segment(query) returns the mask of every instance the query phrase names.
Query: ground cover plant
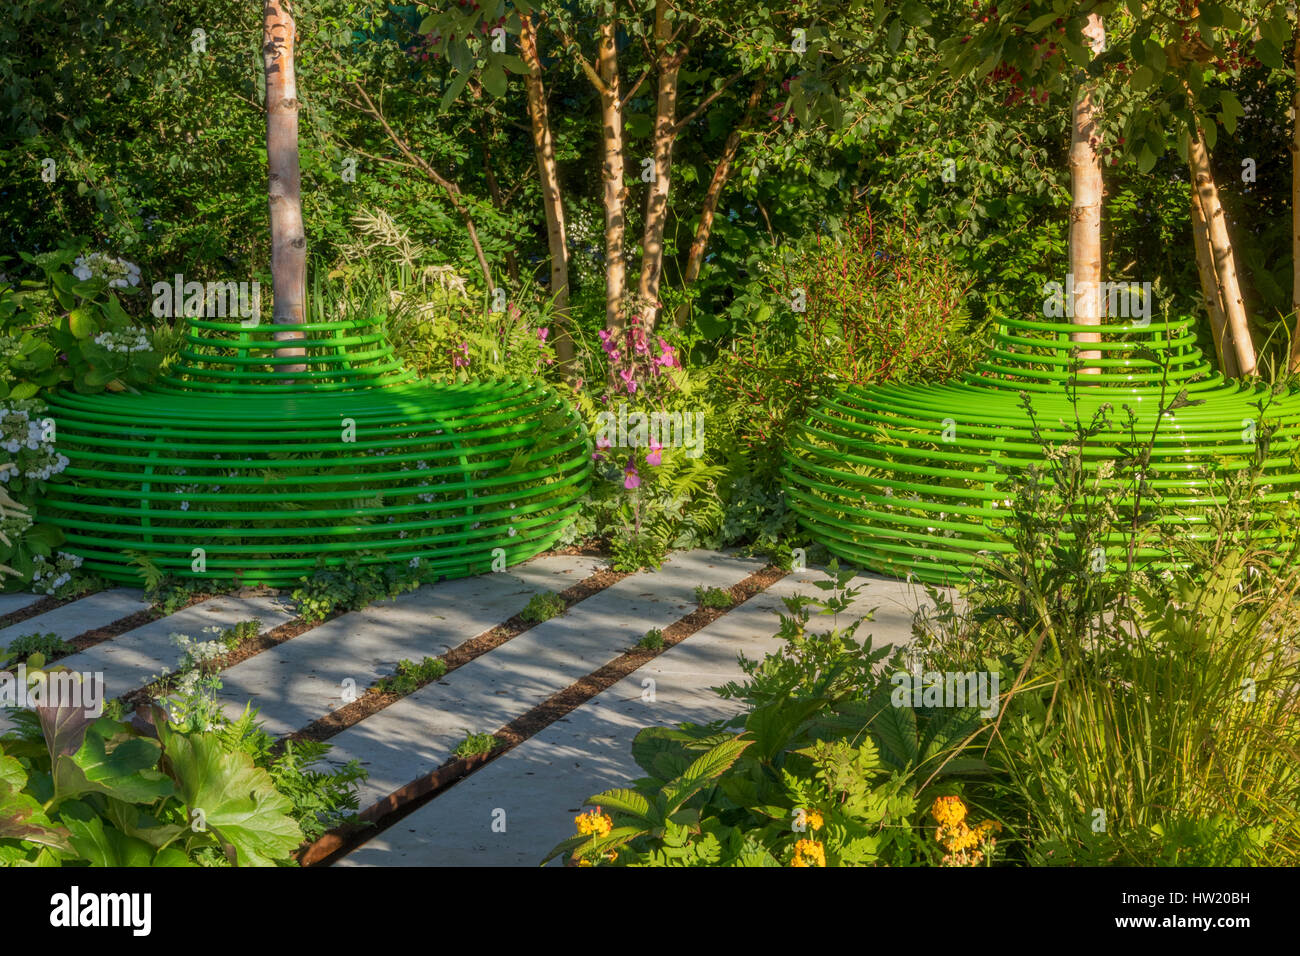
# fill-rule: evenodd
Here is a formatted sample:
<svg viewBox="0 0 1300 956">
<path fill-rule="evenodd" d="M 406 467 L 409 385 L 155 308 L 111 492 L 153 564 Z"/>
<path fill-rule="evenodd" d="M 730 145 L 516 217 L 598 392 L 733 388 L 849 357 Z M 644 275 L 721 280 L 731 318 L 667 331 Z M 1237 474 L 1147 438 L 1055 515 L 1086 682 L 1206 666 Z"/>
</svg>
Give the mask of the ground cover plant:
<svg viewBox="0 0 1300 956">
<path fill-rule="evenodd" d="M 356 784 L 365 774 L 355 762 L 325 770 L 318 766 L 330 747 L 318 742 L 289 742 L 280 746 L 260 728 L 251 709 L 232 722 L 222 714 L 214 698 L 221 680 L 204 666 L 258 625 L 246 621 L 208 642 L 181 641 L 186 650 L 177 672 L 155 688 L 161 697 L 145 711 L 146 719 L 123 720 L 121 707 L 104 706 L 102 715 L 68 702 L 11 711 L 16 729 L 0 737 L 3 814 L 0 818 L 0 857 L 7 866 L 292 866 L 301 844 L 350 819 L 356 808 Z M 42 654 L 26 657 L 26 678 L 32 688 L 61 678 L 62 668 L 46 668 Z"/>
</svg>

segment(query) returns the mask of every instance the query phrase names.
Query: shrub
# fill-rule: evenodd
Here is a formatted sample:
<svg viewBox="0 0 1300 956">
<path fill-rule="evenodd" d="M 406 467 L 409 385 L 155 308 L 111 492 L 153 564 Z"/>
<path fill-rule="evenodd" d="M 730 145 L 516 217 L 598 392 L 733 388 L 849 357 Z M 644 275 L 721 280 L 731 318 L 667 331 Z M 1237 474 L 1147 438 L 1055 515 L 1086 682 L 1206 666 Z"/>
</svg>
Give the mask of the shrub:
<svg viewBox="0 0 1300 956">
<path fill-rule="evenodd" d="M 563 598 L 557 592 L 545 591 L 533 595 L 526 606 L 520 613 L 521 619 L 530 624 L 537 624 L 550 619 L 564 612 L 567 606 Z"/>
<path fill-rule="evenodd" d="M 716 406 L 733 408 L 741 441 L 771 473 L 778 462 L 781 443 L 792 422 L 798 421 L 821 395 L 838 385 L 898 381 L 931 381 L 949 378 L 967 366 L 979 351 L 980 339 L 970 331 L 966 300 L 971 282 L 945 258 L 926 246 L 918 230 L 904 222 L 878 221 L 868 211 L 849 221 L 840 235 L 818 235 L 769 268 L 766 291 L 746 308 L 750 321 L 737 330 L 732 349 L 719 351 L 714 376 L 720 396 Z M 802 312 L 793 300 L 802 292 Z"/>
<path fill-rule="evenodd" d="M 120 296 L 137 294 L 141 271 L 135 265 L 101 253 L 84 253 L 86 239 L 68 240 L 56 250 L 35 255 L 20 253 L 22 259 L 38 271 L 41 278 L 22 282 L 20 290 L 0 280 L 0 399 L 23 400 L 37 398 L 43 390 L 68 382 L 80 392 L 119 391 L 148 383 L 159 369 L 161 358 L 153 343 L 150 329 L 137 323 L 124 309 Z"/>
<path fill-rule="evenodd" d="M 0 860 L 6 865 L 183 866 L 237 864 L 243 866 L 287 865 L 305 835 L 292 815 L 293 801 L 277 789 L 272 775 L 245 752 L 215 732 L 177 729 L 157 707 L 153 712 L 156 739 L 109 717 L 93 718 L 80 709 L 43 707 L 20 713 L 20 735 L 0 739 L 1 797 L 5 811 L 0 817 Z M 53 793 L 42 782 L 53 780 Z"/>
<path fill-rule="evenodd" d="M 1029 864 L 1219 865 L 1293 864 L 1300 853 L 1300 657 L 1295 504 L 1261 504 L 1262 449 L 1254 465 L 1217 488 L 1226 500 L 1200 541 L 1181 524 L 1161 525 L 1142 520 L 1142 500 L 1154 495 L 1144 472 L 1159 434 L 1133 442 L 1107 482 L 1082 480 L 1084 447 L 1098 422 L 1078 421 L 1076 439 L 1045 456 L 1045 466 L 1009 478 L 1003 486 L 1016 500 L 1003 534 L 1015 550 L 970 583 L 962 612 L 947 603 L 923 633 L 922 648 L 929 660 L 962 671 L 975 661 L 997 659 L 1016 682 L 1005 689 L 997 731 L 987 739 L 989 764 L 997 770 L 982 794 L 997 803 L 1016 836 L 1011 856 Z M 1113 545 L 1120 556 L 1155 547 L 1166 556 L 1149 564 L 1119 557 L 1097 572 L 1093 562 L 1100 541 Z"/>
<path fill-rule="evenodd" d="M 0 665 L 8 666 L 17 660 L 38 653 L 46 660 L 69 653 L 73 650 L 72 645 L 63 640 L 56 633 L 34 633 L 21 636 L 12 641 L 7 648 L 0 650 Z"/>
<path fill-rule="evenodd" d="M 732 607 L 734 602 L 730 592 L 720 588 L 697 586 L 695 590 L 695 596 L 700 609 L 728 609 Z"/>
<path fill-rule="evenodd" d="M 646 650 L 656 651 L 662 649 L 665 643 L 661 629 L 653 628 L 646 633 L 637 643 L 637 647 Z"/>
</svg>

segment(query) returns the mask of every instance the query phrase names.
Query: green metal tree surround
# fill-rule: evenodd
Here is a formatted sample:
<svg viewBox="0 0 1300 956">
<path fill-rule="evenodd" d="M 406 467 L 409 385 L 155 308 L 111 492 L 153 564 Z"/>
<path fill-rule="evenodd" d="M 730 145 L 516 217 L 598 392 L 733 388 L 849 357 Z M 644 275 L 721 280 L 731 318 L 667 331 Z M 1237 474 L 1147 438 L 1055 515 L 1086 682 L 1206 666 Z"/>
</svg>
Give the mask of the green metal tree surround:
<svg viewBox="0 0 1300 956">
<path fill-rule="evenodd" d="M 1133 409 L 1139 435 L 1156 434 L 1145 479 L 1153 494 L 1142 502 L 1156 519 L 1192 539 L 1211 538 L 1210 511 L 1225 501 L 1227 481 L 1262 460 L 1261 502 L 1286 502 L 1300 491 L 1300 393 L 1271 394 L 1267 385 L 1227 381 L 1210 367 L 1196 343 L 1192 319 L 1101 326 L 1103 342 L 1081 346 L 1101 353 L 1083 363 L 1072 353 L 1071 324 L 1031 320 L 1003 320 L 984 359 L 956 381 L 934 385 L 849 385 L 820 401 L 789 445 L 783 470 L 785 492 L 803 528 L 842 560 L 878 572 L 948 585 L 966 579 L 984 556 L 1014 549 L 1001 530 L 1009 517 L 1006 475 L 1044 461 L 1044 445 L 1064 447 L 1076 441 L 1076 420 L 1087 424 L 1104 403 L 1113 406 L 1111 442 L 1099 436 L 1083 448 L 1085 473 L 1101 487 L 1125 488 L 1120 477 L 1112 478 L 1119 445 L 1129 439 L 1123 406 Z M 1134 556 L 1158 568 L 1168 564 L 1168 555 L 1152 545 Z M 1126 559 L 1120 528 L 1105 545 L 1108 558 Z M 1042 439 L 1036 438 L 1021 396 L 1027 392 Z M 1187 390 L 1188 406 L 1167 410 L 1181 390 Z"/>
<path fill-rule="evenodd" d="M 404 562 L 436 577 L 463 576 L 522 561 L 553 545 L 577 510 L 591 472 L 591 443 L 579 416 L 549 386 L 534 380 L 486 380 L 444 384 L 421 381 L 403 366 L 387 342 L 382 319 L 299 324 L 307 357 L 277 358 L 274 326 L 245 327 L 237 322 L 193 319 L 177 363 L 156 385 L 139 393 L 87 394 L 61 390 L 48 400 L 60 451 L 71 460 L 60 481 L 51 486 L 41 518 L 63 529 L 67 550 L 83 557 L 85 568 L 114 581 L 139 583 L 141 557 L 172 575 L 284 586 L 318 567 Z M 290 374 L 279 367 L 306 362 L 307 370 Z"/>
</svg>

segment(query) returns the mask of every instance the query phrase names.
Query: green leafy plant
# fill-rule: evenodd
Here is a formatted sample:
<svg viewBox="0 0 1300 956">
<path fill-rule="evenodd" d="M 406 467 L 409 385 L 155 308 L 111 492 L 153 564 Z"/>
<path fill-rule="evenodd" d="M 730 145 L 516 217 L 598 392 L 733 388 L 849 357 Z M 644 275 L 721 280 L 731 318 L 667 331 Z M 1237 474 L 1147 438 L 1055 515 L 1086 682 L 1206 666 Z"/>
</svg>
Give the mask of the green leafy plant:
<svg viewBox="0 0 1300 956">
<path fill-rule="evenodd" d="M 519 615 L 522 620 L 530 624 L 537 624 L 550 619 L 564 612 L 567 606 L 563 598 L 557 593 L 549 591 L 534 594 Z"/>
<path fill-rule="evenodd" d="M 141 272 L 135 265 L 101 253 L 85 253 L 85 239 L 75 239 L 52 251 L 36 254 L 18 253 L 42 278 L 22 281 L 18 289 L 0 282 L 0 353 L 9 359 L 0 369 L 0 399 L 35 399 L 42 390 L 66 381 L 81 393 L 110 389 L 118 391 L 149 382 L 159 369 L 160 358 L 151 341 L 149 330 L 137 324 L 123 308 L 120 295 L 136 294 Z"/>
<path fill-rule="evenodd" d="M 461 741 L 453 751 L 453 756 L 463 759 L 472 756 L 489 753 L 499 746 L 501 742 L 491 733 L 479 733 L 477 734 L 468 734 L 465 739 Z"/>
<path fill-rule="evenodd" d="M 611 554 L 611 567 L 617 571 L 631 573 L 647 568 L 656 570 L 660 568 L 667 555 L 667 548 L 661 540 L 647 533 L 613 537 L 610 544 Z"/>
<path fill-rule="evenodd" d="M 11 641 L 7 648 L 0 652 L 0 666 L 9 666 L 18 660 L 34 654 L 40 654 L 46 660 L 64 655 L 73 651 L 73 646 L 53 632 L 23 635 Z"/>
<path fill-rule="evenodd" d="M 697 586 L 695 590 L 695 597 L 700 608 L 707 609 L 728 609 L 733 606 L 734 601 L 729 591 L 720 588 Z"/>
<path fill-rule="evenodd" d="M 656 651 L 664 648 L 664 637 L 661 629 L 653 628 L 648 631 L 637 643 L 637 647 L 647 650 Z"/>
<path fill-rule="evenodd" d="M 130 725 L 71 708 L 41 708 L 23 713 L 19 736 L 0 739 L 0 859 L 7 865 L 186 866 L 226 861 L 239 866 L 292 865 L 291 855 L 303 840 L 302 830 L 290 815 L 292 801 L 276 790 L 272 777 L 245 752 L 229 747 L 215 732 L 180 731 L 169 724 L 161 709 L 153 709 L 154 738 Z"/>
<path fill-rule="evenodd" d="M 300 616 L 308 622 L 319 622 L 334 614 L 357 609 L 379 600 L 392 598 L 415 589 L 422 583 L 421 572 L 406 565 L 382 564 L 360 564 L 360 555 L 356 555 L 342 568 L 321 569 L 301 579 L 301 585 L 293 590 L 292 597 L 297 604 Z"/>
<path fill-rule="evenodd" d="M 821 633 L 808 628 L 814 617 L 842 615 L 854 601 L 853 571 L 836 569 L 820 585 L 827 593 L 823 600 L 797 595 L 781 616 L 781 648 L 759 661 L 742 661 L 750 679 L 717 689 L 721 695 L 744 700 L 746 711 L 730 722 L 645 728 L 633 743 L 633 756 L 646 775 L 628 786 L 596 794 L 585 802 L 596 809 L 576 817 L 577 835 L 557 845 L 547 859 L 562 856 L 579 865 L 712 866 L 820 866 L 943 863 L 943 848 L 921 813 L 932 794 L 953 793 L 963 774 L 987 774 L 987 765 L 964 752 L 978 716 L 968 712 L 894 707 L 889 676 L 877 668 L 892 652 L 853 637 L 861 618 Z M 994 844 L 985 839 L 986 851 L 947 865 L 988 863 Z M 901 654 L 893 652 L 894 666 L 903 666 Z"/>
<path fill-rule="evenodd" d="M 443 660 L 425 656 L 419 664 L 403 659 L 397 663 L 394 674 L 381 678 L 374 686 L 379 692 L 401 695 L 411 694 L 420 687 L 442 677 L 447 672 L 447 665 Z"/>
<path fill-rule="evenodd" d="M 962 609 L 946 603 L 918 641 L 928 660 L 959 671 L 994 658 L 1015 681 L 1004 693 L 996 730 L 981 747 L 995 772 L 982 791 L 1016 835 L 1008 851 L 1020 863 L 1069 865 L 1288 864 L 1300 857 L 1300 775 L 1294 757 L 1300 738 L 1300 649 L 1298 645 L 1295 502 L 1266 500 L 1260 492 L 1270 425 L 1261 407 L 1263 441 L 1253 461 L 1227 477 L 1206 475 L 1224 503 L 1199 535 L 1186 535 L 1182 524 L 1145 521 L 1143 503 L 1159 493 L 1147 480 L 1161 425 L 1148 434 L 1129 432 L 1115 464 L 1103 479 L 1084 468 L 1089 445 L 1108 425 L 1109 408 L 1075 421 L 1075 440 L 1045 448 L 1043 467 L 1007 477 L 1004 487 L 1015 502 L 1003 532 L 1013 551 L 985 568 L 966 589 Z M 1182 393 L 1162 403 L 1174 409 L 1188 403 Z"/>
<path fill-rule="evenodd" d="M 200 595 L 228 592 L 235 587 L 234 582 L 209 579 L 178 578 L 163 574 L 148 558 L 142 555 L 137 555 L 138 560 L 132 560 L 141 569 L 146 581 L 146 599 L 165 616 L 170 615 L 190 604 Z"/>
</svg>

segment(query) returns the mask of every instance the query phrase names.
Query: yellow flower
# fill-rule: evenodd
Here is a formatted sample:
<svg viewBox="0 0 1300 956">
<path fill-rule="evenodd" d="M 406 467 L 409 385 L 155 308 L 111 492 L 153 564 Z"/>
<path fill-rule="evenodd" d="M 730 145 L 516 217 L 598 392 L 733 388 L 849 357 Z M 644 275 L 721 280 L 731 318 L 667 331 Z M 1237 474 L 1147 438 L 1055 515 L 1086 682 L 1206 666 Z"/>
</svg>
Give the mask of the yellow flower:
<svg viewBox="0 0 1300 956">
<path fill-rule="evenodd" d="M 943 844 L 950 852 L 959 853 L 978 845 L 983 840 L 982 831 L 978 829 L 972 829 L 962 822 L 952 825 L 941 825 L 936 834 L 936 839 Z"/>
<path fill-rule="evenodd" d="M 612 819 L 598 807 L 589 813 L 583 813 L 574 818 L 579 835 L 590 835 L 605 836 L 612 830 Z"/>
<path fill-rule="evenodd" d="M 577 866 L 582 867 L 589 867 L 594 865 L 590 859 L 584 858 L 580 858 L 577 863 Z"/>
<path fill-rule="evenodd" d="M 824 819 L 821 813 L 816 810 L 808 810 L 805 815 L 805 823 L 814 831 L 818 831 L 824 826 Z"/>
<path fill-rule="evenodd" d="M 959 796 L 941 796 L 936 799 L 931 809 L 931 816 L 942 826 L 953 826 L 962 822 L 967 814 L 967 809 Z"/>
<path fill-rule="evenodd" d="M 947 852 L 942 858 L 942 865 L 958 867 L 977 866 L 984 862 L 986 850 L 991 851 L 997 841 L 991 834 L 1002 831 L 1001 824 L 993 820 L 986 820 L 972 827 L 965 822 L 966 808 L 957 801 L 960 809 L 955 811 L 951 802 L 947 802 L 942 805 L 937 801 L 931 813 L 940 823 L 936 831 L 936 839 Z"/>
<path fill-rule="evenodd" d="M 825 867 L 825 851 L 822 843 L 813 840 L 801 839 L 795 844 L 794 855 L 791 863 L 791 867 L 809 867 L 816 866 Z"/>
</svg>

